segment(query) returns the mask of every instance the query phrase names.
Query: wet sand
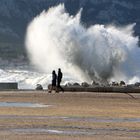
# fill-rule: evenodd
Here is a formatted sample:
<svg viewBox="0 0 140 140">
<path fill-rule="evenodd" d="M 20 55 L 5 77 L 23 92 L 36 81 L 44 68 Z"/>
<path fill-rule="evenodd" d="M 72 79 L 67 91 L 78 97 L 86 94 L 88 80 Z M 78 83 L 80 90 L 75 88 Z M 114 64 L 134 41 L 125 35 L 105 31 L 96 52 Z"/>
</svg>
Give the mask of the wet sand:
<svg viewBox="0 0 140 140">
<path fill-rule="evenodd" d="M 106 140 L 110 139 L 119 140 L 140 140 L 140 94 L 138 93 L 124 94 L 126 93 L 107 93 L 85 92 L 75 92 L 55 93 L 51 93 L 51 94 L 46 91 L 0 91 L 0 139 L 7 140 L 58 140 L 94 140 L 98 140 L 102 139 Z"/>
</svg>

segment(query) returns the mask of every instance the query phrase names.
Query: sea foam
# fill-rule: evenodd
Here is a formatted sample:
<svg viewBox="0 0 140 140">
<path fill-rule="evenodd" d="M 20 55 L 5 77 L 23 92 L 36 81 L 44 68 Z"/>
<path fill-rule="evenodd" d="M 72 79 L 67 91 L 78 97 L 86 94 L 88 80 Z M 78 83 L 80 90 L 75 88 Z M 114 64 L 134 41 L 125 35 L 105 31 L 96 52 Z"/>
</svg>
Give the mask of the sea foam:
<svg viewBox="0 0 140 140">
<path fill-rule="evenodd" d="M 56 70 L 59 68 L 61 68 L 65 75 L 69 75 L 71 77 L 80 81 L 84 81 L 88 82 L 97 81 L 101 83 L 106 83 L 114 80 L 117 81 L 123 80 L 127 83 L 130 83 L 136 79 L 139 81 L 140 71 L 140 48 L 138 47 L 138 43 L 139 39 L 133 35 L 134 31 L 133 30 L 135 24 L 133 24 L 121 27 L 118 27 L 114 25 L 101 25 L 97 24 L 86 27 L 81 23 L 81 19 L 82 9 L 77 14 L 73 16 L 66 12 L 64 5 L 60 3 L 60 5 L 50 8 L 48 11 L 44 11 L 33 19 L 28 26 L 27 30 L 26 39 L 25 43 L 29 58 L 34 65 L 40 70 L 46 73 L 51 73 L 52 70 Z"/>
</svg>

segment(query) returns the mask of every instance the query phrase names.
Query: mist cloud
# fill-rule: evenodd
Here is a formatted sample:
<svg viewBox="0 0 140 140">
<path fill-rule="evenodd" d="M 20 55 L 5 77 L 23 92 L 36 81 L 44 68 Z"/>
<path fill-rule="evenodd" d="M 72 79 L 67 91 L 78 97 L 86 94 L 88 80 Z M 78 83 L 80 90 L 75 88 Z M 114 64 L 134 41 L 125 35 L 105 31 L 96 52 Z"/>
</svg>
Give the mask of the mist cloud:
<svg viewBox="0 0 140 140">
<path fill-rule="evenodd" d="M 101 82 L 104 82 L 112 80 L 124 80 L 127 82 L 135 77 L 138 77 L 140 74 L 140 50 L 138 46 L 138 37 L 133 37 L 133 27 L 136 25 L 134 24 L 123 27 L 116 27 L 112 25 L 105 26 L 97 24 L 93 25 L 88 28 L 84 27 L 80 21 L 82 9 L 75 16 L 71 16 L 66 12 L 63 4 L 59 5 L 51 8 L 47 11 L 43 11 L 41 14 L 34 18 L 28 26 L 27 30 L 26 39 L 26 46 L 31 62 L 37 67 L 41 70 L 46 72 L 46 73 L 50 72 L 54 69 L 62 68 L 63 72 L 72 76 L 76 78 L 81 81 L 85 81 L 90 82 L 93 80 L 97 80 Z"/>
</svg>

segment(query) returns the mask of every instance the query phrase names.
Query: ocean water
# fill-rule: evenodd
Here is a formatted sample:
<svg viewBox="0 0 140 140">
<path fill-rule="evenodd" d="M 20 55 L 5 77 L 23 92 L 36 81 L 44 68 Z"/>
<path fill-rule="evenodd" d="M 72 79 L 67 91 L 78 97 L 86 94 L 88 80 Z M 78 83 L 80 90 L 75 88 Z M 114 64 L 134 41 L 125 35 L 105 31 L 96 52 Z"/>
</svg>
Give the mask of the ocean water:
<svg viewBox="0 0 140 140">
<path fill-rule="evenodd" d="M 51 81 L 51 71 L 61 68 L 64 75 L 62 84 L 66 84 L 68 82 L 85 82 L 92 83 L 93 80 L 101 84 L 105 84 L 114 81 L 118 82 L 123 80 L 128 84 L 132 84 L 136 82 L 140 82 L 140 48 L 138 45 L 139 37 L 134 35 L 134 27 L 137 23 L 132 23 L 123 27 L 114 25 L 111 23 L 108 25 L 103 25 L 97 24 L 86 27 L 82 24 L 81 19 L 82 9 L 75 15 L 70 15 L 65 9 L 64 4 L 59 5 L 51 8 L 47 11 L 43 11 L 32 20 L 27 27 L 27 30 L 25 38 L 25 45 L 29 60 L 30 60 L 31 64 L 27 65 L 23 64 L 16 65 L 9 62 L 6 67 L 0 67 L 0 82 L 18 82 L 19 88 L 22 89 L 34 89 L 37 84 L 41 84 L 43 88 L 47 88 L 47 86 Z M 33 69 L 32 64 L 34 67 Z"/>
<path fill-rule="evenodd" d="M 41 84 L 43 87 L 43 89 L 47 89 L 48 88 L 48 84 L 51 84 L 52 76 L 52 71 L 51 71 L 48 73 L 42 72 L 38 70 L 27 64 L 22 64 L 22 61 L 21 64 L 15 66 L 15 64 L 9 64 L 9 66 L 0 66 L 0 82 L 17 82 L 18 84 L 18 88 L 21 89 L 35 89 L 37 85 L 37 84 Z M 63 76 L 62 83 L 64 85 L 68 83 L 68 82 L 72 83 L 77 82 L 81 82 L 77 80 L 64 73 L 63 72 Z M 56 71 L 57 73 L 57 70 Z"/>
<path fill-rule="evenodd" d="M 48 74 L 37 72 L 33 70 L 31 70 L 28 66 L 20 68 L 22 67 L 18 66 L 15 66 L 17 67 L 6 67 L 2 69 L 0 69 L 0 82 L 17 82 L 18 84 L 18 88 L 21 89 L 35 89 L 37 84 L 41 84 L 44 88 L 47 88 L 47 86 L 50 82 L 51 78 L 50 76 L 52 75 Z"/>
</svg>

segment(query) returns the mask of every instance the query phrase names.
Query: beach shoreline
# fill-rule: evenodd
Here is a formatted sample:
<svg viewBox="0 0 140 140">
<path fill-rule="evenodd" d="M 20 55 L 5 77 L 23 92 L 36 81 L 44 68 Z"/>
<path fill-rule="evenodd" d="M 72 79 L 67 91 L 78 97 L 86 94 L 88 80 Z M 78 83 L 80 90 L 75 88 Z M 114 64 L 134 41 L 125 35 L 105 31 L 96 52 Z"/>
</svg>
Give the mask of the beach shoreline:
<svg viewBox="0 0 140 140">
<path fill-rule="evenodd" d="M 26 139 L 43 140 L 47 139 L 50 140 L 66 139 L 71 140 L 71 139 L 76 140 L 81 139 L 79 140 L 104 139 L 113 139 L 117 140 L 132 139 L 136 140 L 140 139 L 140 93 L 131 93 L 136 98 L 133 98 L 126 93 L 88 92 L 63 92 L 57 93 L 53 92 L 48 94 L 47 90 L 40 91 L 34 90 L 13 90 L 11 91 L 0 91 L 0 103 L 8 103 L 8 106 L 0 106 L 0 139 L 9 140 L 14 140 L 18 139 L 22 140 Z M 27 103 L 42 105 L 38 107 L 23 105 Z M 22 106 L 18 105 L 22 102 Z"/>
</svg>

